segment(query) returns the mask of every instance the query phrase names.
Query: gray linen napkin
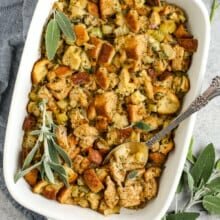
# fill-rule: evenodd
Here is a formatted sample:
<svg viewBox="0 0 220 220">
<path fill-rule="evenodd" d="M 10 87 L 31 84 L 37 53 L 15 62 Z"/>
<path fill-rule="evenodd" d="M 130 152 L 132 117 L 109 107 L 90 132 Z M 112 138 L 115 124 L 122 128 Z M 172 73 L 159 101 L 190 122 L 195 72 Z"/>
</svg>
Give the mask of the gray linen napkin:
<svg viewBox="0 0 220 220">
<path fill-rule="evenodd" d="M 15 202 L 10 195 L 7 190 L 5 186 L 3 175 L 2 164 L 2 153 L 4 140 L 5 130 L 7 122 L 8 113 L 10 105 L 11 98 L 19 64 L 26 36 L 28 29 L 37 0 L 0 0 L 0 190 L 4 193 L 8 200 L 15 208 L 23 213 L 27 219 L 35 219 L 40 220 L 45 218 L 34 213 L 24 208 Z"/>
</svg>

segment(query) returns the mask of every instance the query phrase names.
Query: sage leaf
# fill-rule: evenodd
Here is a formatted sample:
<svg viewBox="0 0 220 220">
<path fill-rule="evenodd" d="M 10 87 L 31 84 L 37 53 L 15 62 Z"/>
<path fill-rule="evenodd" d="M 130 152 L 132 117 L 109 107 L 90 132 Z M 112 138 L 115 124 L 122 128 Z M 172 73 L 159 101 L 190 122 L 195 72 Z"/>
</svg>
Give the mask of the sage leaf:
<svg viewBox="0 0 220 220">
<path fill-rule="evenodd" d="M 52 141 L 47 142 L 50 144 L 48 144 L 48 148 L 50 159 L 51 161 L 58 164 L 59 162 L 59 156 L 57 151 L 53 146 L 51 142 Z"/>
<path fill-rule="evenodd" d="M 46 41 L 46 53 L 49 60 L 52 60 L 54 57 L 58 48 L 58 46 L 60 38 L 60 30 L 57 23 L 55 19 L 51 19 L 53 20 L 50 20 L 47 26 L 45 39 Z"/>
<path fill-rule="evenodd" d="M 136 122 L 133 126 L 140 129 L 148 132 L 152 130 L 151 126 L 150 125 L 140 121 L 141 122 Z"/>
<path fill-rule="evenodd" d="M 206 187 L 208 188 L 215 193 L 220 193 L 220 177 L 218 177 L 214 179 L 209 183 L 208 183 Z"/>
<path fill-rule="evenodd" d="M 60 146 L 56 144 L 54 140 L 53 141 L 54 146 L 59 154 L 62 158 L 67 164 L 70 168 L 72 166 L 72 162 L 68 155 L 67 154 Z"/>
<path fill-rule="evenodd" d="M 57 173 L 60 178 L 64 183 L 66 186 L 67 187 L 69 187 L 68 178 L 66 171 L 61 165 L 51 162 L 49 164 L 52 169 Z"/>
<path fill-rule="evenodd" d="M 217 161 L 215 165 L 215 169 L 219 171 L 220 171 L 220 159 L 218 160 Z"/>
<path fill-rule="evenodd" d="M 220 212 L 220 198 L 216 196 L 207 195 L 209 196 L 205 196 L 203 199 L 203 207 L 211 214 L 218 214 L 219 216 Z"/>
<path fill-rule="evenodd" d="M 182 175 L 179 182 L 176 192 L 178 194 L 182 192 L 184 187 L 184 176 Z"/>
<path fill-rule="evenodd" d="M 187 156 L 187 160 L 193 164 L 195 163 L 196 159 L 194 155 L 193 154 L 193 150 L 194 140 L 195 139 L 191 138 L 190 144 Z"/>
<path fill-rule="evenodd" d="M 200 154 L 194 166 L 192 167 L 191 172 L 193 178 L 195 183 L 195 186 L 198 186 L 201 180 L 203 180 L 205 185 L 212 173 L 215 161 L 215 152 L 213 144 L 209 144 L 209 145 L 205 147 L 205 148 Z"/>
<path fill-rule="evenodd" d="M 49 163 L 45 160 L 43 161 L 44 169 L 45 173 L 47 178 L 48 178 L 49 182 L 54 184 L 55 182 L 54 176 L 50 166 Z"/>
<path fill-rule="evenodd" d="M 134 170 L 130 172 L 129 173 L 127 176 L 128 181 L 130 179 L 132 179 L 136 177 L 138 173 L 136 170 Z"/>
<path fill-rule="evenodd" d="M 166 220 L 196 220 L 199 216 L 200 214 L 199 213 L 195 213 L 191 212 L 192 213 L 188 212 L 183 212 L 185 213 L 168 214 L 166 217 Z"/>
<path fill-rule="evenodd" d="M 193 192 L 194 186 L 194 180 L 190 172 L 186 171 L 184 171 L 187 177 L 187 181 L 190 191 Z"/>
<path fill-rule="evenodd" d="M 27 174 L 34 169 L 40 166 L 41 165 L 41 161 L 28 168 L 24 170 L 21 170 L 16 173 L 14 177 L 14 182 L 16 183 L 19 179 Z"/>
<path fill-rule="evenodd" d="M 37 151 L 40 146 L 40 143 L 41 135 L 36 142 L 35 145 L 25 159 L 22 167 L 22 170 L 26 169 L 31 163 Z"/>
<path fill-rule="evenodd" d="M 68 17 L 63 13 L 59 11 L 56 11 L 55 15 L 55 19 L 63 33 L 66 37 L 73 41 L 76 39 L 75 34 L 73 31 L 72 25 Z"/>
</svg>

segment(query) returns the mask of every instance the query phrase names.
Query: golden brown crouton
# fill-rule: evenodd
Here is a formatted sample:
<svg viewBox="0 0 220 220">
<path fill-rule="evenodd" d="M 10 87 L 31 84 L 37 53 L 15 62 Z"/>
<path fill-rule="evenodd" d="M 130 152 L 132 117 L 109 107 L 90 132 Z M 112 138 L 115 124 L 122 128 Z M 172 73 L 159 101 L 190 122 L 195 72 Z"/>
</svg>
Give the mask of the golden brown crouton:
<svg viewBox="0 0 220 220">
<path fill-rule="evenodd" d="M 30 186 L 32 186 L 36 185 L 38 176 L 38 169 L 34 169 L 32 170 L 24 176 L 25 180 L 27 181 Z"/>
<path fill-rule="evenodd" d="M 72 187 L 66 188 L 67 187 L 63 187 L 58 194 L 57 199 L 60 203 L 65 204 L 67 201 L 71 196 L 72 191 Z"/>
<path fill-rule="evenodd" d="M 174 33 L 177 38 L 191 38 L 192 36 L 188 31 L 183 24 L 180 24 L 176 30 L 175 33 Z"/>
<path fill-rule="evenodd" d="M 74 160 L 73 163 L 73 167 L 76 172 L 80 174 L 81 174 L 89 167 L 90 163 L 90 161 L 86 158 L 80 155 L 77 155 Z"/>
<path fill-rule="evenodd" d="M 87 117 L 90 121 L 91 120 L 95 119 L 96 115 L 96 111 L 95 107 L 94 102 L 91 102 L 88 107 L 87 112 Z"/>
<path fill-rule="evenodd" d="M 99 17 L 99 10 L 97 4 L 93 2 L 89 1 L 87 5 L 87 9 L 90 14 L 96 17 Z"/>
<path fill-rule="evenodd" d="M 115 183 L 111 180 L 110 176 L 109 175 L 106 179 L 106 186 L 107 186 L 105 191 L 104 192 L 104 196 L 105 202 L 109 208 L 114 208 L 117 204 L 119 200 L 119 198 L 117 194 Z"/>
<path fill-rule="evenodd" d="M 104 90 L 109 88 L 110 84 L 110 81 L 108 77 L 107 70 L 104 68 L 99 68 L 99 69 L 95 74 L 96 81 L 99 86 L 103 89 L 104 89 Z"/>
<path fill-rule="evenodd" d="M 118 1 L 119 0 L 100 0 L 99 3 L 100 12 L 103 19 L 104 18 L 108 17 L 116 13 L 119 9 L 120 5 Z"/>
<path fill-rule="evenodd" d="M 93 193 L 90 192 L 90 194 L 89 192 L 87 198 L 90 204 L 90 205 L 93 210 L 97 210 L 99 205 L 100 199 L 101 201 L 101 196 L 99 194 Z"/>
<path fill-rule="evenodd" d="M 149 168 L 148 168 L 144 174 L 145 181 L 147 181 L 153 178 L 157 178 L 158 177 L 161 175 L 161 168 L 157 167 L 151 167 Z"/>
<path fill-rule="evenodd" d="M 110 165 L 109 167 L 111 175 L 115 181 L 118 185 L 122 185 L 120 184 L 125 180 L 126 172 L 126 171 L 123 167 L 121 163 L 116 162 L 113 160 L 110 161 Z"/>
<path fill-rule="evenodd" d="M 80 66 L 81 62 L 80 54 L 81 50 L 79 47 L 75 46 L 69 46 L 66 50 L 63 56 L 62 61 L 64 65 L 68 66 L 73 70 L 78 70 Z"/>
<path fill-rule="evenodd" d="M 91 191 L 96 193 L 102 190 L 104 187 L 102 183 L 99 179 L 94 169 L 89 169 L 85 171 L 83 176 L 86 184 L 90 189 Z"/>
<path fill-rule="evenodd" d="M 102 163 L 102 156 L 98 150 L 94 150 L 93 148 L 89 148 L 88 158 L 91 162 L 96 164 L 99 165 Z"/>
<path fill-rule="evenodd" d="M 129 121 L 132 122 L 137 122 L 143 119 L 143 114 L 141 114 L 140 110 L 140 106 L 138 105 L 130 105 L 132 104 L 128 105 L 128 111 L 127 109 L 128 113 Z"/>
<path fill-rule="evenodd" d="M 96 120 L 96 127 L 99 132 L 102 132 L 107 131 L 108 127 L 108 121 L 109 121 L 107 117 L 99 116 L 98 116 Z"/>
<path fill-rule="evenodd" d="M 48 199 L 52 200 L 56 200 L 56 197 L 60 189 L 62 188 L 63 184 L 55 184 L 57 185 L 53 184 L 51 184 L 47 185 L 44 189 L 43 188 L 42 195 Z"/>
<path fill-rule="evenodd" d="M 86 29 L 85 25 L 81 24 L 76 25 L 74 27 L 74 31 L 76 35 L 76 43 L 78 46 L 82 46 L 83 44 L 89 40 L 89 36 Z"/>
<path fill-rule="evenodd" d="M 109 64 L 111 63 L 113 58 L 115 54 L 115 50 L 113 46 L 109 43 L 104 42 L 101 49 L 98 60 L 99 65 L 100 64 Z"/>
<path fill-rule="evenodd" d="M 34 129 L 32 128 L 36 125 L 37 121 L 36 123 L 36 118 L 34 116 L 30 115 L 29 114 L 26 118 L 25 116 L 25 119 L 23 123 L 22 129 L 25 131 L 30 131 L 28 130 Z"/>
<path fill-rule="evenodd" d="M 38 194 L 42 193 L 42 192 L 45 186 L 46 187 L 49 183 L 46 181 L 42 180 L 40 181 L 34 186 L 32 190 L 33 192 Z"/>
<path fill-rule="evenodd" d="M 147 0 L 146 3 L 151 6 L 160 6 L 161 5 L 161 1 L 159 0 Z"/>
<path fill-rule="evenodd" d="M 72 71 L 69 67 L 65 66 L 60 66 L 58 67 L 54 70 L 54 71 L 57 77 L 66 77 L 72 74 Z"/>
<path fill-rule="evenodd" d="M 144 50 L 145 46 L 143 41 L 141 41 L 142 37 L 140 36 L 132 36 L 128 37 L 125 41 L 125 48 L 128 59 L 129 58 L 137 60 L 140 59 Z"/>
<path fill-rule="evenodd" d="M 68 139 L 67 134 L 67 130 L 65 126 L 60 125 L 60 126 L 57 127 L 55 131 L 57 141 L 60 146 L 65 149 L 68 149 L 69 147 Z"/>
<path fill-rule="evenodd" d="M 196 52 L 198 47 L 198 40 L 196 39 L 179 39 L 178 42 L 180 45 L 181 46 L 187 51 L 190 52 Z"/>
<path fill-rule="evenodd" d="M 97 95 L 95 98 L 95 105 L 96 111 L 98 115 L 106 117 L 110 120 L 111 120 L 113 115 L 116 108 L 117 102 L 117 95 L 113 92 L 107 92 L 100 95 Z"/>
<path fill-rule="evenodd" d="M 45 76 L 47 75 L 48 71 L 47 64 L 48 66 L 49 62 L 47 59 L 43 59 L 38 61 L 37 61 L 34 66 L 32 72 L 32 80 L 33 84 L 37 84 L 44 80 Z"/>
<path fill-rule="evenodd" d="M 128 26 L 131 31 L 136 33 L 140 30 L 140 26 L 139 17 L 137 11 L 133 10 L 130 10 L 126 16 L 126 21 Z"/>
<path fill-rule="evenodd" d="M 157 152 L 152 152 L 154 153 L 149 153 L 149 162 L 153 163 L 155 166 L 159 166 L 159 167 L 163 165 L 165 163 L 166 157 L 164 154 Z"/>
<path fill-rule="evenodd" d="M 68 178 L 68 182 L 70 183 L 74 183 L 76 180 L 78 176 L 78 175 L 72 168 L 65 166 L 64 168 L 67 174 Z"/>
<path fill-rule="evenodd" d="M 94 59 L 98 59 L 99 55 L 100 52 L 102 47 L 103 41 L 98 38 L 95 37 L 91 37 L 90 42 L 92 44 L 93 48 L 89 49 L 87 52 L 89 57 L 93 58 Z"/>
<path fill-rule="evenodd" d="M 90 75 L 88 73 L 84 72 L 77 72 L 79 73 L 74 73 L 72 77 L 72 82 L 76 85 L 82 85 L 86 84 L 90 82 Z"/>
<path fill-rule="evenodd" d="M 175 71 L 181 71 L 183 68 L 184 51 L 184 48 L 179 46 L 180 45 L 176 45 L 174 48 L 176 55 L 175 59 L 172 60 L 172 69 Z"/>
</svg>

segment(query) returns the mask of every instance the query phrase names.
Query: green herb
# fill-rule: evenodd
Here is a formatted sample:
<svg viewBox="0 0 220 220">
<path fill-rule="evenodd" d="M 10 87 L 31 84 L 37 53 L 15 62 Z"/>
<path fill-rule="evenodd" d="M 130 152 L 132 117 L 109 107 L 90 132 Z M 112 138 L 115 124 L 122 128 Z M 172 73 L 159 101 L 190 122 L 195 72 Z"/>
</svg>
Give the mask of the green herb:
<svg viewBox="0 0 220 220">
<path fill-rule="evenodd" d="M 141 122 L 137 122 L 132 126 L 138 128 L 147 132 L 151 131 L 152 129 L 150 125 L 140 121 Z"/>
<path fill-rule="evenodd" d="M 58 48 L 58 46 L 60 38 L 60 30 L 55 19 L 52 20 L 51 19 L 47 26 L 46 33 L 46 38 L 45 36 L 46 42 L 46 51 L 48 59 L 51 60 L 53 59 L 55 55 Z"/>
<path fill-rule="evenodd" d="M 75 36 L 71 22 L 67 16 L 63 13 L 59 11 L 56 11 L 55 14 L 55 19 L 63 33 L 67 38 L 73 41 L 74 41 L 76 37 Z"/>
<path fill-rule="evenodd" d="M 138 173 L 136 170 L 134 170 L 130 172 L 129 173 L 127 176 L 128 181 L 130 179 L 132 179 L 136 177 Z"/>
<path fill-rule="evenodd" d="M 211 214 L 216 214 L 220 215 L 220 198 L 216 196 L 210 195 L 209 196 L 205 196 L 203 200 L 203 207 Z"/>
<path fill-rule="evenodd" d="M 46 30 L 45 40 L 46 48 L 46 53 L 49 60 L 55 59 L 54 58 L 58 48 L 59 43 L 61 36 L 60 32 L 62 31 L 65 36 L 67 41 L 71 41 L 71 42 L 75 41 L 75 34 L 73 30 L 71 22 L 67 16 L 61 12 L 57 11 L 55 11 L 54 14 L 54 18 L 51 19 L 48 23 Z"/>
<path fill-rule="evenodd" d="M 187 157 L 187 160 L 193 164 L 194 164 L 196 160 L 195 157 L 192 152 L 193 152 L 193 148 L 194 140 L 195 139 L 191 138 L 190 144 Z"/>
<path fill-rule="evenodd" d="M 183 213 L 169 214 L 166 216 L 166 220 L 194 220 L 198 218 L 200 214 L 198 213 L 193 213 L 187 212 L 189 213 Z"/>
<path fill-rule="evenodd" d="M 212 23 L 215 14 L 220 5 L 220 2 L 219 4 L 217 0 L 213 0 L 211 10 L 210 16 L 210 20 Z"/>
<path fill-rule="evenodd" d="M 189 211 L 193 206 L 197 204 L 201 204 L 205 211 L 206 211 L 210 214 L 220 214 L 220 163 L 218 159 L 215 164 L 215 152 L 213 144 L 210 144 L 202 150 L 197 159 L 193 154 L 193 141 L 191 141 L 187 158 L 185 165 L 184 171 L 180 180 L 180 182 L 176 192 L 176 208 L 175 213 L 168 213 L 163 219 L 170 220 L 184 220 L 197 219 L 199 215 L 198 213 L 190 213 Z M 177 197 L 183 191 L 189 195 L 186 204 L 182 207 L 177 208 L 178 206 L 177 201 Z"/>
<path fill-rule="evenodd" d="M 209 178 L 211 176 L 215 161 L 215 153 L 213 144 L 209 144 L 201 153 L 198 158 L 194 166 L 192 167 L 191 172 L 192 175 L 196 186 L 199 184 L 202 179 L 203 179 L 205 183 Z"/>
<path fill-rule="evenodd" d="M 55 136 L 56 125 L 54 123 L 51 117 L 46 110 L 46 101 L 44 100 L 38 105 L 42 113 L 42 124 L 39 130 L 32 131 L 31 134 L 39 136 L 35 145 L 25 159 L 21 170 L 20 170 L 15 174 L 14 181 L 17 182 L 20 178 L 24 176 L 32 170 L 38 168 L 41 174 L 41 178 L 47 180 L 51 183 L 55 183 L 55 173 L 60 177 L 61 181 L 63 181 L 66 186 L 68 186 L 68 176 L 64 167 L 62 164 L 62 160 L 70 167 L 72 166 L 71 161 L 66 152 L 56 143 Z M 40 147 L 43 147 L 43 154 L 40 161 L 32 165 L 31 164 L 37 152 Z"/>
</svg>

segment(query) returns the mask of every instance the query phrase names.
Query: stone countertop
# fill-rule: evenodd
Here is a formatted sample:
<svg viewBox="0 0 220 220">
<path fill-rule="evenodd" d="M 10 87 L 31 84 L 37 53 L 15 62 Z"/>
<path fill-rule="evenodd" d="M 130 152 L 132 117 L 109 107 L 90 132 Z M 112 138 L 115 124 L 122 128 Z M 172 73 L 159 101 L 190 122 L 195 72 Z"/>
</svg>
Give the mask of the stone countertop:
<svg viewBox="0 0 220 220">
<path fill-rule="evenodd" d="M 193 135 L 195 139 L 195 152 L 202 148 L 207 144 L 211 142 L 215 145 L 218 154 L 220 155 L 220 97 L 214 100 L 204 109 L 200 111 L 197 115 L 196 125 L 194 131 Z M 220 75 L 220 14 L 220 8 L 216 14 L 214 19 L 212 23 L 212 32 L 208 63 L 206 72 L 202 87 L 202 90 L 206 89 L 210 82 L 212 78 L 216 75 Z M 0 190 L 0 219 L 5 220 L 26 220 L 25 216 L 23 215 L 14 208 L 12 204 L 9 203 Z M 199 219 L 210 220 L 215 220 L 220 219 L 214 217 L 208 216 L 204 213 L 202 213 L 202 217 Z M 209 11 L 210 9 L 212 0 L 203 0 Z M 183 203 L 183 201 L 179 201 L 179 204 Z"/>
</svg>

